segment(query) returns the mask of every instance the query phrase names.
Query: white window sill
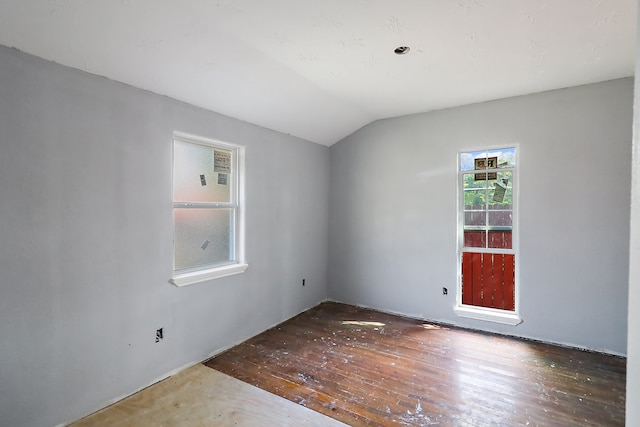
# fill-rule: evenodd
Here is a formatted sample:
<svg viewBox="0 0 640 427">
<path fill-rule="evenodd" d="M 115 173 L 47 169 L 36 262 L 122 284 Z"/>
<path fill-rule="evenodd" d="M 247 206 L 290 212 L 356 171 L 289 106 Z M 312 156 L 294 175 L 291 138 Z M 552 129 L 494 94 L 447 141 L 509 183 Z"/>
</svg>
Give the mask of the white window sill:
<svg viewBox="0 0 640 427">
<path fill-rule="evenodd" d="M 176 286 L 179 287 L 195 284 L 210 280 L 224 277 L 242 273 L 248 268 L 248 264 L 242 263 L 238 264 L 234 264 L 203 270 L 184 273 L 176 274 L 169 281 Z"/>
<path fill-rule="evenodd" d="M 460 306 L 454 307 L 454 311 L 458 316 L 504 324 L 515 326 L 521 323 L 522 319 L 518 314 L 514 312 L 488 308 L 468 306 Z"/>
</svg>

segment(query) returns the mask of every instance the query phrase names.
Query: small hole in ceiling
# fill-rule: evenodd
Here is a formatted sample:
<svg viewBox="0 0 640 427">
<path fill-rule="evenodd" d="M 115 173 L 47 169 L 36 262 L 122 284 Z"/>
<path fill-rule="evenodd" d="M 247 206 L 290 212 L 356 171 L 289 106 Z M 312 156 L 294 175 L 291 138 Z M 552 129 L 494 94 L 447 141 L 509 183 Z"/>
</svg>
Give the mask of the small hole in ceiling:
<svg viewBox="0 0 640 427">
<path fill-rule="evenodd" d="M 395 54 L 399 55 L 403 55 L 409 52 L 410 48 L 406 46 L 399 46 L 401 47 L 397 47 L 394 51 Z"/>
</svg>

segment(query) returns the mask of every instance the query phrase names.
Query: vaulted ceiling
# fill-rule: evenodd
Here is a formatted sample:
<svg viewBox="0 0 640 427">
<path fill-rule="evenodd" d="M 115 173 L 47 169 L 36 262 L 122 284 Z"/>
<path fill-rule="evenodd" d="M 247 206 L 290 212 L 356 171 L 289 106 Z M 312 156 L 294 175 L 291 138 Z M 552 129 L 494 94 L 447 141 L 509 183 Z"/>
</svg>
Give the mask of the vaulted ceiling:
<svg viewBox="0 0 640 427">
<path fill-rule="evenodd" d="M 634 75 L 636 0 L 190 0 L 0 0 L 0 43 L 40 57 L 161 94 L 258 125 L 329 146 L 374 120 Z M 399 45 L 411 48 L 402 56 L 393 52 Z"/>
</svg>

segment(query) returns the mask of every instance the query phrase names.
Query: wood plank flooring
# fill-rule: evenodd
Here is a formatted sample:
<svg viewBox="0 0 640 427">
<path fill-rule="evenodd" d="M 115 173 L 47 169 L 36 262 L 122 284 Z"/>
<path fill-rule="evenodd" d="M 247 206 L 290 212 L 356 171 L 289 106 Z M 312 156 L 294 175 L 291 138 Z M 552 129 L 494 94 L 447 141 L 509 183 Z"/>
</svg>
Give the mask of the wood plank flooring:
<svg viewBox="0 0 640 427">
<path fill-rule="evenodd" d="M 207 366 L 353 426 L 428 425 L 453 426 L 624 426 L 626 361 L 623 357 L 611 356 L 437 325 L 328 301 L 207 361 Z"/>
</svg>

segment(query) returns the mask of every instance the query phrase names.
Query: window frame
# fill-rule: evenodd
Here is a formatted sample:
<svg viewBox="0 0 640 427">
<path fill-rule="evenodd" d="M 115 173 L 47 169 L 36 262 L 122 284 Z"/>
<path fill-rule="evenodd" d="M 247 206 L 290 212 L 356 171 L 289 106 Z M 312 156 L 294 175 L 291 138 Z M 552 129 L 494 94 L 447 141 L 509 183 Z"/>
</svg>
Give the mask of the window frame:
<svg viewBox="0 0 640 427">
<path fill-rule="evenodd" d="M 180 287 L 242 273 L 248 268 L 245 258 L 245 208 L 244 186 L 245 172 L 245 147 L 240 145 L 175 131 L 171 140 L 172 148 L 171 165 L 172 175 L 171 197 L 172 203 L 172 274 L 170 282 L 176 286 Z M 232 243 L 231 258 L 228 262 L 213 264 L 208 264 L 176 270 L 175 265 L 176 256 L 175 239 L 176 228 L 175 217 L 175 209 L 186 209 L 232 209 L 233 215 L 231 224 Z M 198 145 L 213 149 L 218 149 L 232 152 L 232 171 L 236 172 L 230 174 L 230 202 L 176 202 L 174 198 L 175 154 L 175 148 L 176 142 Z"/>
<path fill-rule="evenodd" d="M 453 311 L 459 316 L 515 326 L 523 322 L 520 313 L 520 284 L 519 267 L 519 179 L 518 172 L 520 164 L 520 144 L 508 144 L 497 146 L 488 146 L 472 149 L 458 150 L 457 155 L 457 254 L 456 258 L 457 266 L 457 281 L 456 304 Z M 465 247 L 465 217 L 464 174 L 473 173 L 479 170 L 462 170 L 461 157 L 462 153 L 485 152 L 511 148 L 515 149 L 515 167 L 488 169 L 483 169 L 485 173 L 494 172 L 512 172 L 512 218 L 511 233 L 512 245 L 511 249 L 482 247 Z M 470 252 L 497 254 L 513 254 L 516 258 L 514 273 L 514 288 L 514 311 L 501 309 L 463 304 L 462 299 L 462 259 L 464 251 Z M 486 224 L 485 229 L 489 230 L 490 226 Z"/>
</svg>

